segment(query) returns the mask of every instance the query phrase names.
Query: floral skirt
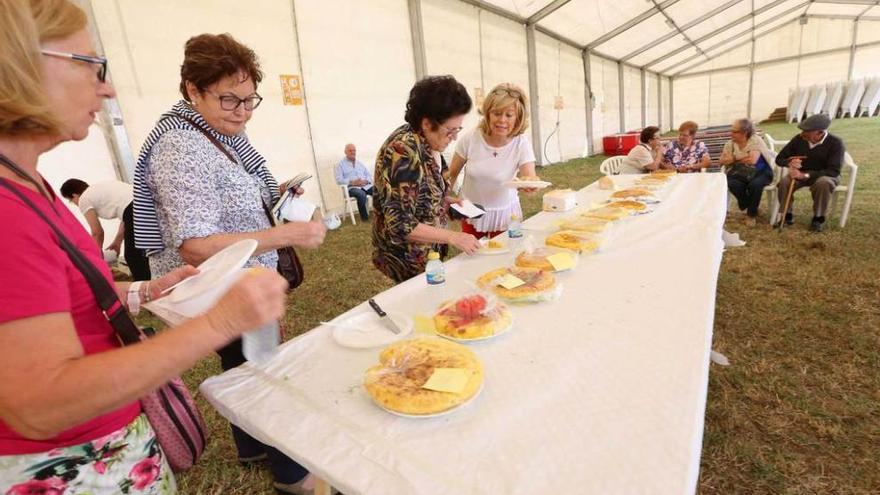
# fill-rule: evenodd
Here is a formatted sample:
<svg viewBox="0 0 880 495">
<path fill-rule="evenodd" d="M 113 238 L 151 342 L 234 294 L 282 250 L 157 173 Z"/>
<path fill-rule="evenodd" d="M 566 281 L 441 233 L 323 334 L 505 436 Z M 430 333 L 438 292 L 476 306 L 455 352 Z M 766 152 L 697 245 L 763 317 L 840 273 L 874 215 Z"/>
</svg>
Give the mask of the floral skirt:
<svg viewBox="0 0 880 495">
<path fill-rule="evenodd" d="M 0 456 L 0 495 L 75 495 L 134 494 L 165 495 L 177 493 L 175 478 L 157 442 L 155 433 L 143 413 L 126 426 L 110 434 L 92 441 L 73 446 L 55 449 L 44 453 Z"/>
</svg>

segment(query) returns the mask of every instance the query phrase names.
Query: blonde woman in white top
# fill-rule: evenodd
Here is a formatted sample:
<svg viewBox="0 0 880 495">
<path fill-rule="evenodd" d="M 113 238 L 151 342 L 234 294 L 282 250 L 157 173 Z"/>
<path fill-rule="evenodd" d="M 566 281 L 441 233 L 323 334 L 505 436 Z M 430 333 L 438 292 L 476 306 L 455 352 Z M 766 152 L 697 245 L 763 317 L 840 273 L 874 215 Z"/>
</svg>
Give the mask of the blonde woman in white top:
<svg viewBox="0 0 880 495">
<path fill-rule="evenodd" d="M 501 184 L 518 176 L 522 178 L 535 176 L 535 157 L 531 144 L 524 134 L 528 127 L 528 101 L 522 89 L 510 83 L 502 83 L 493 88 L 486 97 L 480 110 L 482 118 L 478 126 L 459 138 L 450 168 L 451 183 L 454 183 L 464 167 L 465 175 L 461 196 L 483 206 L 486 214 L 477 219 L 463 220 L 462 231 L 480 237 L 492 237 L 505 231 L 512 215 L 523 217 L 517 191 Z M 523 189 L 528 192 L 534 189 Z"/>
</svg>

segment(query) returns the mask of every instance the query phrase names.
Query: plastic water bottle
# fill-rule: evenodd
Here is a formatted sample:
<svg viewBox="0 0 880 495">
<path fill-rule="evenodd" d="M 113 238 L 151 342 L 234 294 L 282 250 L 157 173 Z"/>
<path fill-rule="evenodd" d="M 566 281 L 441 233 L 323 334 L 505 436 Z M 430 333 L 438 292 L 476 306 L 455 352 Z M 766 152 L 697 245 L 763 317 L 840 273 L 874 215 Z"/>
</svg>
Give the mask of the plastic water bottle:
<svg viewBox="0 0 880 495">
<path fill-rule="evenodd" d="M 277 354 L 280 343 L 280 328 L 277 321 L 268 324 L 260 328 L 243 334 L 242 339 L 243 355 L 249 361 L 257 365 L 261 365 L 267 362 Z"/>
<path fill-rule="evenodd" d="M 431 251 L 428 255 L 428 261 L 426 265 L 425 272 L 428 285 L 439 285 L 445 283 L 445 269 L 439 255 L 436 251 Z"/>
<path fill-rule="evenodd" d="M 521 238 L 523 235 L 521 227 L 521 220 L 518 214 L 513 214 L 511 216 L 508 228 L 508 237 L 512 239 L 517 238 Z"/>
</svg>

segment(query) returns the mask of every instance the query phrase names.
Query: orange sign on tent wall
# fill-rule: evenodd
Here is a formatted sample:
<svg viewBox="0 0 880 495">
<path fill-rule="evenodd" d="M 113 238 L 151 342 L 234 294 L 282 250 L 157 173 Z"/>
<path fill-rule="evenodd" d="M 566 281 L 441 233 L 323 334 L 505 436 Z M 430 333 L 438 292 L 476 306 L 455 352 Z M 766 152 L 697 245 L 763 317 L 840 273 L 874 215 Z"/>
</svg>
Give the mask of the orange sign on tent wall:
<svg viewBox="0 0 880 495">
<path fill-rule="evenodd" d="M 303 105 L 303 93 L 300 76 L 298 75 L 280 75 L 280 78 L 284 105 Z"/>
</svg>

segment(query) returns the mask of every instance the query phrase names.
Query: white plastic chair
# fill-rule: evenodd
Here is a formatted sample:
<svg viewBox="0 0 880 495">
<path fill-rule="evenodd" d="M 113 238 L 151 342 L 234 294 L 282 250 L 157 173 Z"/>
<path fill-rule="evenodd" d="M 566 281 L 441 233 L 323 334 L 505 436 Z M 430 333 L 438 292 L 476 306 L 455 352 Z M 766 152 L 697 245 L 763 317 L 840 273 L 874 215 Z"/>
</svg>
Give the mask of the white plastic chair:
<svg viewBox="0 0 880 495">
<path fill-rule="evenodd" d="M 348 190 L 348 185 L 340 185 L 344 198 L 344 205 L 343 216 L 347 213 L 353 225 L 356 225 L 355 213 L 357 210 L 357 203 L 356 198 L 350 196 Z"/>
<path fill-rule="evenodd" d="M 620 174 L 620 167 L 626 157 L 624 156 L 615 156 L 606 159 L 601 163 L 600 168 L 601 173 L 607 176 L 612 175 L 616 175 Z"/>
<path fill-rule="evenodd" d="M 776 153 L 788 143 L 788 141 L 784 141 L 776 140 L 770 135 L 765 133 L 764 136 L 766 143 L 768 147 L 772 152 Z"/>
<path fill-rule="evenodd" d="M 840 193 L 844 193 L 845 196 L 843 208 L 839 222 L 839 227 L 842 228 L 846 225 L 853 197 L 858 170 L 858 166 L 854 162 L 850 154 L 845 151 L 844 162 L 841 172 L 841 184 L 836 187 L 832 194 L 831 207 L 828 213 L 828 220 L 836 213 Z M 771 225 L 775 225 L 778 220 L 780 206 L 778 202 L 778 197 L 774 193 L 771 209 Z M 787 174 L 787 167 L 780 174 L 780 178 Z"/>
</svg>

